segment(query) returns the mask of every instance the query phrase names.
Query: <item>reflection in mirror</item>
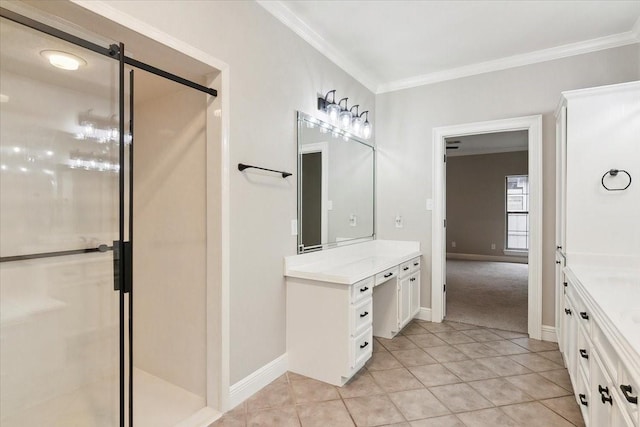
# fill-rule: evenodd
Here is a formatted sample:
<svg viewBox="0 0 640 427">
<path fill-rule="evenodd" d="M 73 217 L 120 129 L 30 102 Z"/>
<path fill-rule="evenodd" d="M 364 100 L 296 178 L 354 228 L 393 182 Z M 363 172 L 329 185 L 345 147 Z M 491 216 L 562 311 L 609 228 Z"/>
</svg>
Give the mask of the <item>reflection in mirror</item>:
<svg viewBox="0 0 640 427">
<path fill-rule="evenodd" d="M 375 150 L 372 146 L 329 124 L 299 112 L 298 120 L 298 252 L 301 253 L 374 238 L 374 190 Z"/>
</svg>

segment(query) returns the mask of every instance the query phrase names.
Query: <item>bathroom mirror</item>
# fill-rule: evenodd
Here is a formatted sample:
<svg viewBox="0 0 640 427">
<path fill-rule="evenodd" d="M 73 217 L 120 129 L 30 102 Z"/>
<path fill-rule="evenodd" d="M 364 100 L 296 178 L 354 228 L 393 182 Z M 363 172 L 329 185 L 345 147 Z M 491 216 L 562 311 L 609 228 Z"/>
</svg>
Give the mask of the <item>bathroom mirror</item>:
<svg viewBox="0 0 640 427">
<path fill-rule="evenodd" d="M 371 239 L 375 236 L 374 220 L 375 162 L 375 149 L 371 144 L 353 136 L 330 124 L 320 120 L 298 111 L 298 254 Z"/>
</svg>

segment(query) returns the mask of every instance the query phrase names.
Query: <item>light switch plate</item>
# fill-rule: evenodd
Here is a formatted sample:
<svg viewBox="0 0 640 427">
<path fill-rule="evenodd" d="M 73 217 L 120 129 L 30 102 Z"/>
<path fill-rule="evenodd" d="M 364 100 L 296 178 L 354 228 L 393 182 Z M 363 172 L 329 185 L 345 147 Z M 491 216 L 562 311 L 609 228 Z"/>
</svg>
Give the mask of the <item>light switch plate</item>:
<svg viewBox="0 0 640 427">
<path fill-rule="evenodd" d="M 333 202 L 332 200 L 328 200 L 327 203 L 327 210 L 329 211 L 333 210 Z"/>
<path fill-rule="evenodd" d="M 431 211 L 433 210 L 433 199 L 429 198 L 426 202 L 426 210 Z"/>
<path fill-rule="evenodd" d="M 398 215 L 395 219 L 395 227 L 398 228 L 403 228 L 403 221 L 402 216 Z"/>
<path fill-rule="evenodd" d="M 296 219 L 292 219 L 294 220 L 291 220 L 291 235 L 296 236 L 298 235 L 298 224 Z"/>
</svg>

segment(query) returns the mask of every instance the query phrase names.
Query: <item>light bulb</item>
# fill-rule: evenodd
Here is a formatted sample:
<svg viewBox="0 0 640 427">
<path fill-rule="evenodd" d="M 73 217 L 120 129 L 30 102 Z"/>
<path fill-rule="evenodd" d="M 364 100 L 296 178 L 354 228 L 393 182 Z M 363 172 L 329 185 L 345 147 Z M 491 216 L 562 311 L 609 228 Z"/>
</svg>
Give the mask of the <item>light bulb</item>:
<svg viewBox="0 0 640 427">
<path fill-rule="evenodd" d="M 326 106 L 325 110 L 329 117 L 329 120 L 335 123 L 338 119 L 341 109 L 337 104 L 333 103 Z"/>
<path fill-rule="evenodd" d="M 341 125 L 343 128 L 347 128 L 351 123 L 352 117 L 352 113 L 349 111 L 342 111 L 339 116 L 339 120 Z"/>
<path fill-rule="evenodd" d="M 359 135 L 361 131 L 363 122 L 362 118 L 355 116 L 352 121 L 351 126 L 352 130 L 354 134 Z"/>
<path fill-rule="evenodd" d="M 367 120 L 362 126 L 362 135 L 365 139 L 369 139 L 371 135 L 372 131 L 372 127 L 370 123 Z"/>
</svg>

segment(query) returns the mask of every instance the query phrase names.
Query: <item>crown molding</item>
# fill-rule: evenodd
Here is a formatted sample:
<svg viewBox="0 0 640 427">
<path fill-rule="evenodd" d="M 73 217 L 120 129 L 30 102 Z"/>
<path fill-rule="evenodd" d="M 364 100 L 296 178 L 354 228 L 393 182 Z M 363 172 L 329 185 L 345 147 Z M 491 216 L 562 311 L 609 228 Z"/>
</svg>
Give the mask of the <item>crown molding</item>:
<svg viewBox="0 0 640 427">
<path fill-rule="evenodd" d="M 360 67 L 348 59 L 343 55 L 332 45 L 316 32 L 280 1 L 268 0 L 256 0 L 256 2 L 271 14 L 317 50 L 372 92 L 375 93 L 378 86 L 377 80 L 373 78 Z"/>
<path fill-rule="evenodd" d="M 564 45 L 499 59 L 412 77 L 379 85 L 376 91 L 377 94 L 395 91 L 425 85 L 496 71 L 558 59 L 623 46 L 640 42 L 640 17 L 632 29 L 626 32 L 598 38 Z"/>
<path fill-rule="evenodd" d="M 380 83 L 362 68 L 344 56 L 332 45 L 316 32 L 293 12 L 281 0 L 256 0 L 256 2 L 313 47 L 374 93 L 378 94 L 416 87 L 476 75 L 579 55 L 636 43 L 640 43 L 640 16 L 636 21 L 632 29 L 626 32 L 531 52 L 498 59 L 416 76 L 384 83 Z"/>
</svg>

